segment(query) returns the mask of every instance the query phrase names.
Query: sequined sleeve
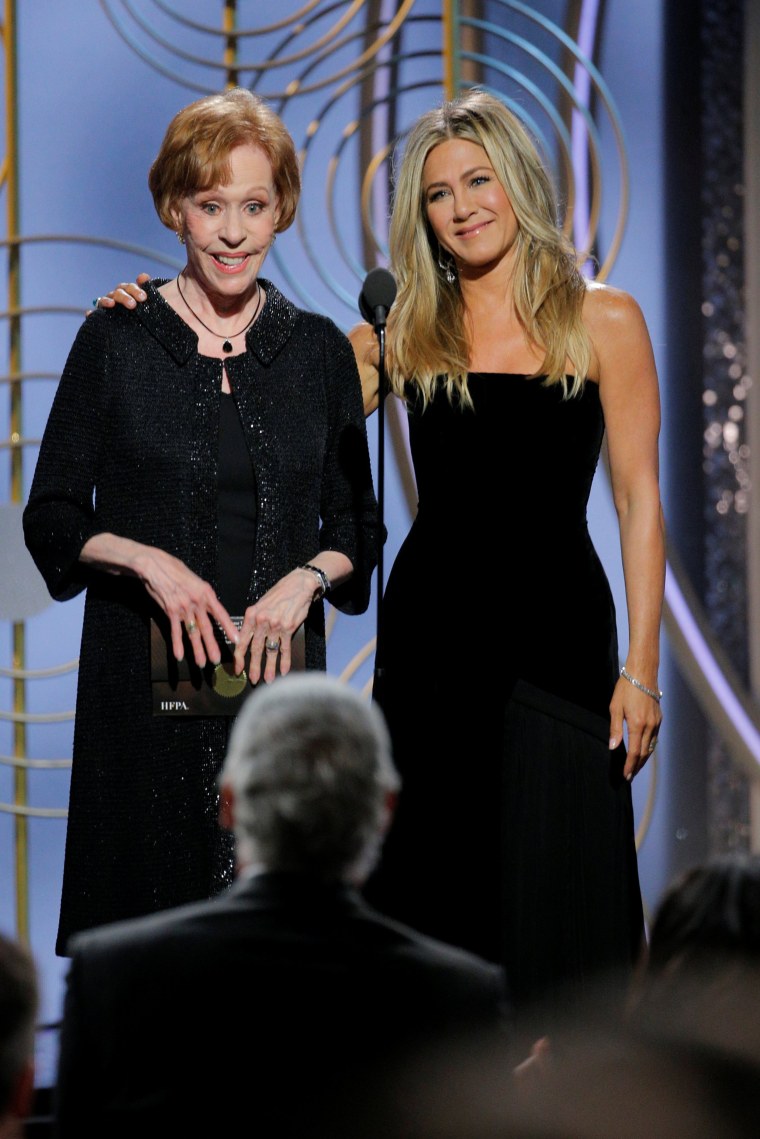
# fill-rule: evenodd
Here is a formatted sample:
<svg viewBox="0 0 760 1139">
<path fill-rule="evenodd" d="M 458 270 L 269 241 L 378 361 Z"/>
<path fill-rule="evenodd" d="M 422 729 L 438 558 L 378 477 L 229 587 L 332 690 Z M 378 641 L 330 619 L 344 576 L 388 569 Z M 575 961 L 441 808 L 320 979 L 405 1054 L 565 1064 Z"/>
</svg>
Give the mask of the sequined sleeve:
<svg viewBox="0 0 760 1139">
<path fill-rule="evenodd" d="M 87 585 L 87 570 L 78 560 L 83 545 L 95 532 L 93 499 L 99 452 L 104 433 L 107 410 L 107 321 L 104 314 L 93 314 L 81 326 L 71 350 L 57 390 L 42 440 L 30 494 L 23 518 L 26 544 L 54 599 L 63 601 L 78 594 Z"/>
</svg>

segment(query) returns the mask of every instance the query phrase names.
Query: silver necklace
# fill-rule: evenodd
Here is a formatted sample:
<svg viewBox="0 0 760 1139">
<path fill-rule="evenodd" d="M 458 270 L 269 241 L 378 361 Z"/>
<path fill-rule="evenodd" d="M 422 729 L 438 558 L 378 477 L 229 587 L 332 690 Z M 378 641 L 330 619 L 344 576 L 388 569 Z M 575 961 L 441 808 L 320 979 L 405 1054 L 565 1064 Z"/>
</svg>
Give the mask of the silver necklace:
<svg viewBox="0 0 760 1139">
<path fill-rule="evenodd" d="M 254 321 L 258 313 L 261 301 L 261 293 L 260 286 L 257 279 L 257 304 L 252 316 L 244 327 L 229 337 L 223 334 L 217 333 L 208 326 L 198 315 L 190 305 L 182 291 L 180 283 L 180 274 L 176 279 L 179 295 L 190 312 L 197 321 L 209 332 L 213 335 L 223 340 L 222 349 L 224 353 L 231 353 L 233 349 L 231 340 L 247 331 Z"/>
</svg>

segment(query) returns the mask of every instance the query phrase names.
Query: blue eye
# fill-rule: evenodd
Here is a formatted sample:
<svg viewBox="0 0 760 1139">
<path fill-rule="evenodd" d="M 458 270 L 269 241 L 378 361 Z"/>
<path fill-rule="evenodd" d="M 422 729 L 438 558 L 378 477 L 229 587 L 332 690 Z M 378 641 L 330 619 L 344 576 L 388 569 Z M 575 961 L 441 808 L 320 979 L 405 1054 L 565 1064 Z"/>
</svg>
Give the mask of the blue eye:
<svg viewBox="0 0 760 1139">
<path fill-rule="evenodd" d="M 217 213 L 219 209 L 218 204 L 214 203 L 204 203 L 201 207 L 202 210 L 208 214 L 213 215 Z"/>
</svg>

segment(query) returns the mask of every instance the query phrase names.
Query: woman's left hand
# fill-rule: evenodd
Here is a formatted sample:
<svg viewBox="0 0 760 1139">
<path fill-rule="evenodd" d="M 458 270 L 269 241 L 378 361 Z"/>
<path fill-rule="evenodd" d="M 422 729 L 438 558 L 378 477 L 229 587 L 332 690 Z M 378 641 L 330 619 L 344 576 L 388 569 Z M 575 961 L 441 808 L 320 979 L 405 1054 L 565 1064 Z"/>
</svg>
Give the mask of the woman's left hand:
<svg viewBox="0 0 760 1139">
<path fill-rule="evenodd" d="M 238 675 L 244 670 L 246 652 L 250 646 L 249 680 L 255 685 L 261 679 L 268 683 L 275 678 L 279 666 L 279 674 L 286 675 L 291 669 L 291 644 L 294 634 L 304 621 L 314 598 L 315 578 L 310 571 L 297 568 L 282 578 L 255 603 L 246 610 L 234 655 L 234 668 Z"/>
<path fill-rule="evenodd" d="M 662 718 L 661 706 L 654 698 L 641 691 L 621 676 L 616 685 L 610 705 L 610 749 L 616 748 L 623 739 L 623 725 L 627 730 L 627 753 L 623 773 L 626 780 L 630 781 L 643 767 L 654 751 Z"/>
<path fill-rule="evenodd" d="M 109 292 L 93 299 L 93 308 L 85 310 L 87 316 L 96 308 L 112 308 L 118 305 L 129 308 L 135 308 L 137 303 L 147 300 L 147 295 L 141 286 L 151 279 L 149 274 L 143 272 L 137 275 L 136 282 L 122 282 Z"/>
</svg>

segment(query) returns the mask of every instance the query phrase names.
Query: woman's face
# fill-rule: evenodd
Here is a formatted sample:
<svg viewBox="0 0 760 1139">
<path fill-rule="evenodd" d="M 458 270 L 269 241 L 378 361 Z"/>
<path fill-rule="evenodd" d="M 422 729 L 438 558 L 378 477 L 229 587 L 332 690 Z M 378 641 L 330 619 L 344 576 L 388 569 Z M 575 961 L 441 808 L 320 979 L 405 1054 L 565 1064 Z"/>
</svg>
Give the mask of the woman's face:
<svg viewBox="0 0 760 1139">
<path fill-rule="evenodd" d="M 468 140 L 456 138 L 440 143 L 429 152 L 423 168 L 423 199 L 429 223 L 439 243 L 454 256 L 460 272 L 485 269 L 500 262 L 513 249 L 519 227 L 509 198 L 498 180 L 485 150 L 480 146 Z"/>
<path fill-rule="evenodd" d="M 264 151 L 251 144 L 241 144 L 230 152 L 230 180 L 228 184 L 197 191 L 182 200 L 179 225 L 185 240 L 188 269 L 192 277 L 208 295 L 232 300 L 252 293 L 260 269 L 274 237 L 277 218 L 277 198 L 274 187 L 272 167 Z"/>
</svg>

